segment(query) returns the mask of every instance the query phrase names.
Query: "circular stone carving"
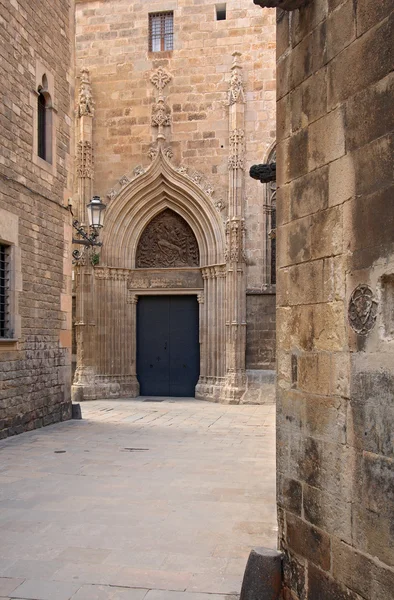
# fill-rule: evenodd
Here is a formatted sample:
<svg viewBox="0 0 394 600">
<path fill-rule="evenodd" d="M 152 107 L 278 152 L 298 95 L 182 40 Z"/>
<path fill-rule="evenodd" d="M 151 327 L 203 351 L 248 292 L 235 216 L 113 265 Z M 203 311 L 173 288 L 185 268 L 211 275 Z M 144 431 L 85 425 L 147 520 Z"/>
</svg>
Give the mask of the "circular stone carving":
<svg viewBox="0 0 394 600">
<path fill-rule="evenodd" d="M 191 267 L 199 266 L 199 251 L 197 241 L 192 230 L 188 224 L 180 215 L 169 209 L 165 209 L 153 219 L 147 226 L 140 239 L 137 250 L 136 262 L 137 268 L 152 268 Z"/>
<path fill-rule="evenodd" d="M 377 313 L 378 304 L 374 298 L 372 289 L 368 285 L 360 284 L 354 290 L 349 301 L 348 314 L 350 325 L 355 332 L 361 335 L 365 335 L 369 333 L 375 325 Z"/>
</svg>

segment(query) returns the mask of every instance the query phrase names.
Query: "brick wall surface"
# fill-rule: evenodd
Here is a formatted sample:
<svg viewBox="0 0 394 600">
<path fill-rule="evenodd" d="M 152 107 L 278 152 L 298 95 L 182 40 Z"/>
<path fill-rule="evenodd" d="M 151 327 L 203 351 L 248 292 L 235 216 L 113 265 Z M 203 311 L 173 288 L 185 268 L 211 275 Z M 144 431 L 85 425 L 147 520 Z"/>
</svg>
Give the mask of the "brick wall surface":
<svg viewBox="0 0 394 600">
<path fill-rule="evenodd" d="M 71 412 L 70 394 L 71 264 L 70 256 L 71 220 L 67 207 L 67 199 L 72 188 L 71 126 L 73 87 L 73 6 L 71 1 L 51 0 L 0 0 L 0 77 L 2 84 L 0 107 L 1 146 L 0 151 L 0 229 L 2 242 L 13 241 L 20 265 L 17 288 L 16 321 L 20 323 L 15 334 L 16 342 L 0 340 L 0 438 L 68 418 Z M 49 77 L 53 77 L 54 87 L 53 99 L 55 134 L 55 158 L 53 166 L 37 160 L 34 139 L 34 113 L 37 70 L 37 64 L 43 65 Z M 2 225 L 9 215 L 17 230 L 9 233 Z"/>
<path fill-rule="evenodd" d="M 394 253 L 393 154 L 392 150 L 393 130 L 393 2 L 362 0 L 316 0 L 303 9 L 289 13 L 278 11 L 277 49 L 278 61 L 278 280 L 277 284 L 278 396 L 278 495 L 280 544 L 285 554 L 285 600 L 390 600 L 394 595 L 394 477 L 393 399 L 394 364 L 393 309 Z M 353 291 L 361 284 L 369 286 L 372 302 L 363 306 L 350 303 Z M 360 324 L 370 314 L 370 327 L 361 332 Z"/>
</svg>

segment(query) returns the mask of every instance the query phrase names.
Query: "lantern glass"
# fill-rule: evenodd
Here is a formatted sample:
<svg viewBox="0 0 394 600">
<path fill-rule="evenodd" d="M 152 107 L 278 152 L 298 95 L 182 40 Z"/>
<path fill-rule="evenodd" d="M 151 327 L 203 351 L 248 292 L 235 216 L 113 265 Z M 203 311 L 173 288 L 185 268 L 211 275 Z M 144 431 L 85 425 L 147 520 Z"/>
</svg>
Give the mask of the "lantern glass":
<svg viewBox="0 0 394 600">
<path fill-rule="evenodd" d="M 106 206 L 101 200 L 99 196 L 93 196 L 92 200 L 87 206 L 89 225 L 91 227 L 94 229 L 99 229 L 103 227 L 104 221 L 104 213 Z"/>
</svg>

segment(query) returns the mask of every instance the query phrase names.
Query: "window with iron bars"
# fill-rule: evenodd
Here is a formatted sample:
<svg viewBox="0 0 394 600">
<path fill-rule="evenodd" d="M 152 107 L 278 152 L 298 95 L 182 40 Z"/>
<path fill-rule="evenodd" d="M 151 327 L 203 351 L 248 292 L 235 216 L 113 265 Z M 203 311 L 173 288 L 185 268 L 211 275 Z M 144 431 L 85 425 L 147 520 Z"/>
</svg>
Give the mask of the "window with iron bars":
<svg viewBox="0 0 394 600">
<path fill-rule="evenodd" d="M 153 13 L 149 15 L 149 51 L 154 52 L 169 51 L 173 51 L 173 12 Z"/>
<path fill-rule="evenodd" d="M 0 243 L 0 338 L 7 338 L 11 337 L 10 308 L 10 246 Z"/>
</svg>

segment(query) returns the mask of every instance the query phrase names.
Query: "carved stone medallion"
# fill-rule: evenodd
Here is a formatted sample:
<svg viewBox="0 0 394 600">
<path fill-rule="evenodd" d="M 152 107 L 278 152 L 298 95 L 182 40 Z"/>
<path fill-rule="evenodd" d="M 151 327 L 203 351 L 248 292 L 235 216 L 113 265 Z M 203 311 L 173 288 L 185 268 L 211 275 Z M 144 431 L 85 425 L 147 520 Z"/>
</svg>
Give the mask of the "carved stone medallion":
<svg viewBox="0 0 394 600">
<path fill-rule="evenodd" d="M 183 218 L 170 209 L 166 209 L 158 215 L 148 224 L 141 237 L 137 249 L 136 264 L 137 268 L 163 268 L 195 266 L 199 266 L 199 251 L 197 241 L 192 230 Z"/>
<path fill-rule="evenodd" d="M 371 331 L 375 324 L 376 320 L 378 304 L 374 298 L 372 289 L 368 285 L 362 284 L 355 288 L 350 298 L 348 312 L 349 322 L 353 330 L 360 335 L 365 335 Z"/>
</svg>

